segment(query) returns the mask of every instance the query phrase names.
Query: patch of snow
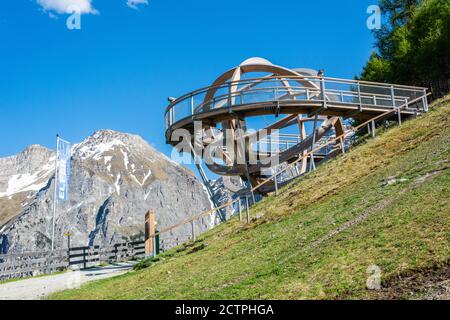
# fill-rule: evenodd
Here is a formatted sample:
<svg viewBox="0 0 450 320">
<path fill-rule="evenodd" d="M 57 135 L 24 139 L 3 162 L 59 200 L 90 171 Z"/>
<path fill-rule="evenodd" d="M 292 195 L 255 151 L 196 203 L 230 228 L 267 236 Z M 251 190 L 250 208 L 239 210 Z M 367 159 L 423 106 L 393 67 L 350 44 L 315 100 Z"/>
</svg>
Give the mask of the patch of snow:
<svg viewBox="0 0 450 320">
<path fill-rule="evenodd" d="M 135 163 L 131 164 L 131 168 L 133 173 L 135 172 L 135 164 L 133 164 Z"/>
<path fill-rule="evenodd" d="M 210 199 L 208 190 L 206 186 L 202 183 L 200 182 L 201 185 L 205 192 L 208 199 L 210 203 L 210 209 L 216 208 L 215 207 L 215 206 L 212 200 Z"/>
<path fill-rule="evenodd" d="M 71 207 L 66 211 L 69 212 L 79 208 L 80 207 L 85 203 L 87 202 L 85 201 L 83 201 L 74 206 Z"/>
<path fill-rule="evenodd" d="M 120 195 L 120 191 L 121 189 L 119 183 L 121 176 L 121 174 L 119 173 L 116 180 L 115 185 L 116 191 L 118 195 Z"/>
<path fill-rule="evenodd" d="M 122 146 L 126 145 L 121 141 L 116 139 L 106 143 L 95 144 L 83 143 L 78 146 L 76 150 L 82 160 L 84 160 L 88 158 L 92 158 L 95 160 L 100 160 L 101 157 L 103 153 L 113 150 L 115 146 Z"/>
<path fill-rule="evenodd" d="M 55 160 L 55 157 L 52 157 L 49 162 L 49 163 L 42 167 L 42 169 L 32 174 L 28 173 L 17 174 L 11 176 L 8 182 L 8 186 L 6 192 L 0 192 L 0 197 L 10 197 L 15 194 L 28 191 L 37 191 L 43 188 L 47 185 L 48 179 L 50 175 L 54 170 L 54 165 L 50 163 Z"/>
<path fill-rule="evenodd" d="M 142 187 L 150 176 L 151 176 L 152 172 L 150 169 L 147 174 L 144 178 L 142 182 L 140 182 L 132 173 L 131 175 L 132 179 L 133 177 L 135 181 Z"/>
<path fill-rule="evenodd" d="M 128 156 L 127 152 L 126 152 L 121 148 L 120 150 L 123 155 L 124 165 L 127 170 L 128 170 L 129 159 Z"/>
<path fill-rule="evenodd" d="M 104 163 L 105 165 L 109 163 L 110 161 L 111 163 L 112 157 L 113 156 L 105 156 L 104 159 Z"/>
</svg>

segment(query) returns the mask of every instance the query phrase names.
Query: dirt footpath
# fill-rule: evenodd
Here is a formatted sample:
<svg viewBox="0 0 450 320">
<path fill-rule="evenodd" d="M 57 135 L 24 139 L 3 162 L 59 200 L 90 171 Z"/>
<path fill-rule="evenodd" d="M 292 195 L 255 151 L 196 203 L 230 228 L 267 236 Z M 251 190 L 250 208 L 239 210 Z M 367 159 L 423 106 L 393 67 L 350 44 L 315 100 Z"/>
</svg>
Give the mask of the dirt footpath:
<svg viewBox="0 0 450 320">
<path fill-rule="evenodd" d="M 85 283 L 92 281 L 113 277 L 123 274 L 131 270 L 133 263 L 119 263 L 110 266 L 94 268 L 86 270 L 76 271 L 71 271 L 61 274 L 35 278 L 31 278 L 2 284 L 0 284 L 0 300 L 39 300 L 51 294 L 68 289 L 74 289 Z"/>
</svg>

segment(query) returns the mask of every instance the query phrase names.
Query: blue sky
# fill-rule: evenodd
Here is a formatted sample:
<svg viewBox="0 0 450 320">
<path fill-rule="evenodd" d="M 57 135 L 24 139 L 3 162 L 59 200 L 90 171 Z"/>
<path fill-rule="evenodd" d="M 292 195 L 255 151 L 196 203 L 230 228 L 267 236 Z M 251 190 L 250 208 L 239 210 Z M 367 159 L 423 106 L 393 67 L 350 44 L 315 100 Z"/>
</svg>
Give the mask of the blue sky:
<svg viewBox="0 0 450 320">
<path fill-rule="evenodd" d="M 161 151 L 170 154 L 170 147 L 165 145 L 163 114 L 168 96 L 178 96 L 209 84 L 220 74 L 250 57 L 261 56 L 277 64 L 290 67 L 324 68 L 328 76 L 351 78 L 359 72 L 371 53 L 374 40 L 366 25 L 366 9 L 371 4 L 377 4 L 376 0 L 311 1 L 293 0 L 266 1 L 262 0 L 232 0 L 222 1 L 200 0 L 150 0 L 148 5 L 137 5 L 137 9 L 127 6 L 127 0 L 91 0 L 91 8 L 98 14 L 82 14 L 80 30 L 67 30 L 66 15 L 50 10 L 45 11 L 37 0 L 0 1 L 0 157 L 15 154 L 34 142 L 53 149 L 56 132 L 72 142 L 79 142 L 98 129 L 110 129 L 139 134 Z M 47 1 L 51 3 L 65 0 L 39 0 L 41 4 Z"/>
</svg>

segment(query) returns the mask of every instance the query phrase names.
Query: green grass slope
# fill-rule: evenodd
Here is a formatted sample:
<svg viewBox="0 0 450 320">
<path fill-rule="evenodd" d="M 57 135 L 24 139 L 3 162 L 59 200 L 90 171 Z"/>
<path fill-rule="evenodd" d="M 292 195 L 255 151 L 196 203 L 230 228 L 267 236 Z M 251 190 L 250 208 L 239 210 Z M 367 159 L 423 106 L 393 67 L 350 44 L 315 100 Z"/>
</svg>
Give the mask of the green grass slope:
<svg viewBox="0 0 450 320">
<path fill-rule="evenodd" d="M 251 209 L 253 219 L 250 225 L 242 225 L 234 219 L 201 236 L 197 242 L 164 253 L 149 268 L 115 278 L 91 283 L 76 290 L 66 291 L 53 295 L 50 299 L 300 299 L 413 298 L 432 294 L 429 290 L 448 280 L 450 249 L 450 96 L 435 103 L 430 113 L 387 131 L 318 168 L 316 172 L 284 188 L 278 197 L 268 197 Z M 371 264 L 380 267 L 383 289 L 379 291 L 367 290 L 368 268 Z"/>
</svg>

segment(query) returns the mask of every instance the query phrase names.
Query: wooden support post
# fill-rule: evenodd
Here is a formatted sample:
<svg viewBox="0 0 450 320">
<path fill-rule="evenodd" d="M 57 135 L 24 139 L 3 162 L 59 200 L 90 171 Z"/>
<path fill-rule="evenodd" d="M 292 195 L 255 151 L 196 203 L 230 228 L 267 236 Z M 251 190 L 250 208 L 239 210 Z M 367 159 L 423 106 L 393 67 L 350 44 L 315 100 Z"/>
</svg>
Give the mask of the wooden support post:
<svg viewBox="0 0 450 320">
<path fill-rule="evenodd" d="M 156 231 L 156 224 L 155 213 L 149 210 L 145 216 L 145 255 L 146 257 L 155 256 L 156 254 L 156 243 L 155 239 L 156 239 L 155 235 Z"/>
<path fill-rule="evenodd" d="M 398 122 L 399 126 L 403 125 L 402 124 L 402 121 L 401 112 L 399 108 L 397 108 Z"/>
<path fill-rule="evenodd" d="M 86 256 L 87 252 L 86 254 L 86 250 L 87 249 L 83 248 L 83 269 L 87 269 L 87 261 Z"/>
<path fill-rule="evenodd" d="M 71 245 L 71 240 L 70 242 L 72 234 L 71 232 L 67 232 L 66 234 L 65 232 L 65 236 L 67 236 L 67 246 L 68 254 L 67 252 L 68 256 L 68 266 L 70 266 L 70 257 L 71 249 L 70 251 Z"/>
</svg>

